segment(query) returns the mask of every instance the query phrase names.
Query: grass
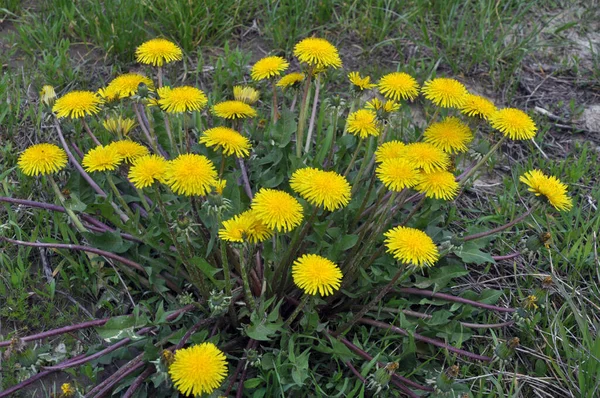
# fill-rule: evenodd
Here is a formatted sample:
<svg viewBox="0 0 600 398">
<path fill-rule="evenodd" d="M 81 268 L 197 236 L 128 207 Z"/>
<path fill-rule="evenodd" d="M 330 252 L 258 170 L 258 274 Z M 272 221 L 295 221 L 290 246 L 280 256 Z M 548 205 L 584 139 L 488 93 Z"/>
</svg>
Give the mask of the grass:
<svg viewBox="0 0 600 398">
<path fill-rule="evenodd" d="M 377 77 L 391 70 L 405 70 L 422 80 L 434 76 L 456 76 L 502 105 L 531 106 L 522 95 L 521 81 L 540 60 L 558 65 L 556 77 L 570 82 L 570 91 L 588 93 L 596 86 L 599 69 L 598 52 L 592 52 L 590 65 L 564 52 L 567 33 L 593 33 L 593 17 L 586 16 L 580 25 L 565 20 L 549 32 L 545 30 L 561 12 L 587 4 L 574 1 L 409 1 L 377 0 L 355 1 L 232 0 L 218 1 L 90 1 L 47 0 L 40 2 L 0 1 L 0 20 L 7 28 L 0 31 L 0 102 L 0 177 L 2 196 L 53 202 L 48 190 L 33 179 L 18 178 L 14 168 L 19 152 L 30 144 L 53 138 L 54 130 L 38 104 L 37 94 L 42 84 L 52 84 L 62 93 L 78 88 L 97 88 L 119 73 L 135 69 L 134 50 L 140 42 L 159 35 L 173 40 L 185 50 L 182 68 L 167 70 L 166 80 L 174 84 L 190 84 L 204 89 L 213 103 L 226 97 L 234 85 L 248 81 L 248 66 L 267 52 L 290 58 L 294 44 L 303 37 L 317 35 L 336 40 L 347 70 L 329 75 L 334 94 L 346 96 L 345 72 L 360 69 Z M 397 295 L 376 312 L 377 318 L 411 331 L 422 332 L 474 352 L 492 356 L 495 344 L 518 336 L 521 342 L 513 359 L 488 365 L 464 361 L 447 350 L 433 349 L 410 336 L 406 338 L 364 326 L 357 328 L 352 342 L 384 363 L 398 361 L 400 373 L 411 379 L 435 379 L 442 369 L 460 363 L 457 391 L 468 391 L 475 397 L 560 396 L 597 397 L 600 353 L 598 305 L 600 276 L 596 233 L 600 230 L 597 144 L 555 127 L 552 121 L 538 114 L 536 145 L 510 145 L 490 161 L 480 184 L 470 188 L 461 198 L 461 207 L 433 206 L 413 219 L 415 226 L 439 225 L 458 226 L 471 233 L 499 225 L 522 212 L 523 190 L 517 177 L 534 166 L 559 177 L 568 184 L 578 206 L 566 214 L 536 212 L 528 221 L 462 253 L 458 252 L 435 272 L 416 280 L 417 286 L 489 303 L 517 307 L 532 293 L 539 298 L 537 316 L 518 321 L 518 326 L 494 330 L 464 329 L 460 322 L 497 323 L 514 318 L 423 297 Z M 160 305 L 156 298 L 144 302 L 145 290 L 122 271 L 103 259 L 69 251 L 53 252 L 0 244 L 0 340 L 88 320 L 81 307 L 97 317 L 132 313 L 130 295 L 144 304 L 135 307 L 144 314 L 155 314 Z M 314 337 L 318 332 L 286 336 L 261 356 L 262 368 L 245 381 L 245 387 L 257 396 L 281 396 L 319 385 L 314 396 L 328 396 L 334 392 L 360 395 L 360 384 L 350 380 L 343 358 L 353 358 L 346 345 Z M 29 242 L 40 239 L 83 244 L 86 240 L 69 229 L 62 215 L 5 204 L 0 205 L 0 234 Z M 278 186 L 296 165 L 283 148 L 292 137 L 289 127 L 271 133 L 280 147 L 258 146 L 261 161 L 248 167 L 256 175 L 259 186 Z M 333 256 L 342 256 L 341 244 L 352 250 L 354 237 L 317 223 L 312 243 Z M 558 114 L 575 115 L 586 105 L 579 96 L 569 100 L 549 96 L 535 102 Z M 377 260 L 359 288 L 359 294 L 368 294 L 375 282 L 390 279 L 388 261 Z M 14 356 L 1 364 L 0 390 L 20 381 Z M 316 137 L 327 137 L 332 104 L 323 102 L 319 111 Z M 335 356 L 337 368 L 325 369 L 320 361 L 312 372 L 307 371 L 308 360 L 321 356 Z M 356 143 L 349 136 L 340 141 L 340 158 L 347 162 Z M 59 342 L 66 342 L 69 351 L 77 346 L 73 339 L 57 339 L 40 348 L 35 355 L 51 352 Z M 432 319 L 420 319 L 392 310 L 399 308 L 417 309 L 434 315 Z M 517 260 L 492 262 L 487 256 L 517 252 L 523 253 Z M 67 188 L 87 198 L 79 179 L 71 177 Z M 393 134 L 406 137 L 420 134 L 407 123 Z M 375 371 L 375 362 L 367 362 L 357 370 L 366 378 Z M 55 274 L 49 280 L 43 268 L 43 256 L 49 257 Z M 96 336 L 82 336 L 82 345 L 97 348 Z M 133 254 L 136 259 L 151 261 L 148 247 Z M 92 366 L 80 371 L 93 379 L 102 366 Z M 316 329 L 322 326 L 317 318 L 308 316 L 302 321 Z M 549 250 L 539 243 L 539 235 L 550 232 Z M 448 240 L 437 227 L 427 231 Z M 276 256 L 265 249 L 264 257 Z M 98 211 L 108 211 L 96 202 Z"/>
</svg>

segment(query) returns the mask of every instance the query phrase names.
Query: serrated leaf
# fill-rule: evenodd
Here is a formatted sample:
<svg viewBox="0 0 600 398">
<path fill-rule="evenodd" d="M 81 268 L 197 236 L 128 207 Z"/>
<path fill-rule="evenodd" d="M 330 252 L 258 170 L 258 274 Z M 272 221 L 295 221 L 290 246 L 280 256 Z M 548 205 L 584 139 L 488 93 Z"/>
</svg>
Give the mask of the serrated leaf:
<svg viewBox="0 0 600 398">
<path fill-rule="evenodd" d="M 102 233 L 98 233 L 86 232 L 82 233 L 88 241 L 90 245 L 96 248 L 118 254 L 126 252 L 131 246 L 133 242 L 127 242 L 122 239 L 119 232 L 115 231 L 107 231 Z"/>
<path fill-rule="evenodd" d="M 464 244 L 460 249 L 455 252 L 458 257 L 462 259 L 465 263 L 469 264 L 473 264 L 480 265 L 486 263 L 495 263 L 495 261 L 489 253 L 483 252 L 473 243 L 470 241 Z"/>
</svg>

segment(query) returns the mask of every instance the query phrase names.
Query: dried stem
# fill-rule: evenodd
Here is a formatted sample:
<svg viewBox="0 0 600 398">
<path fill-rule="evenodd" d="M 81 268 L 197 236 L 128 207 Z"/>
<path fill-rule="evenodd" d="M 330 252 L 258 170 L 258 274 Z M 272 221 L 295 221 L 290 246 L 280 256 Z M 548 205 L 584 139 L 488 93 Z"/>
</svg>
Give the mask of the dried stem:
<svg viewBox="0 0 600 398">
<path fill-rule="evenodd" d="M 361 323 L 387 330 L 400 334 L 414 338 L 415 340 L 424 342 L 445 349 L 458 355 L 464 356 L 474 360 L 478 360 L 486 362 L 491 362 L 492 358 L 474 353 L 454 347 L 442 341 L 423 336 L 417 333 L 410 333 L 404 329 L 378 321 L 366 318 L 362 318 L 358 320 Z"/>
<path fill-rule="evenodd" d="M 314 130 L 318 104 L 318 99 L 320 91 L 320 73 L 315 80 L 315 92 L 312 107 L 311 117 L 310 118 L 308 132 L 304 152 L 308 153 L 311 145 L 312 135 Z"/>
<path fill-rule="evenodd" d="M 500 307 L 479 302 L 447 294 L 434 292 L 429 290 L 423 290 L 415 288 L 399 288 L 394 290 L 398 292 L 398 293 L 405 294 L 417 295 L 421 296 L 441 299 L 449 301 L 461 303 L 470 305 L 490 310 L 501 312 L 513 312 L 517 311 L 513 308 Z"/>
<path fill-rule="evenodd" d="M 461 240 L 465 242 L 477 239 L 491 235 L 509 228 L 522 221 L 526 218 L 532 213 L 535 208 L 535 205 L 529 208 L 525 213 L 508 223 L 498 227 L 485 231 L 464 237 Z"/>
<path fill-rule="evenodd" d="M 84 128 L 87 133 L 94 142 L 94 143 L 99 146 L 103 145 L 101 143 L 93 133 L 85 120 L 85 118 L 82 118 L 81 120 Z"/>
</svg>

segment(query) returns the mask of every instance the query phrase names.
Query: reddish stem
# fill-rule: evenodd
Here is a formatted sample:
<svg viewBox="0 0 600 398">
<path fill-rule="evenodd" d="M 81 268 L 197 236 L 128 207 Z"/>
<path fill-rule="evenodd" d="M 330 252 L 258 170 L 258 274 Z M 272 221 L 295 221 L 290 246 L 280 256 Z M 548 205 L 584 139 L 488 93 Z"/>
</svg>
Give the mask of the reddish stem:
<svg viewBox="0 0 600 398">
<path fill-rule="evenodd" d="M 447 350 L 460 355 L 476 360 L 487 362 L 491 362 L 493 358 L 472 353 L 468 351 L 456 348 L 442 341 L 423 336 L 417 333 L 412 333 L 412 336 L 416 340 L 421 341 Z M 378 327 L 382 329 L 389 330 L 402 335 L 410 337 L 411 335 L 404 329 L 382 322 L 366 318 L 361 318 L 358 322 L 369 325 Z"/>
<path fill-rule="evenodd" d="M 509 228 L 522 221 L 531 214 L 534 209 L 534 206 L 531 206 L 525 213 L 508 223 L 498 227 L 485 231 L 464 237 L 461 240 L 465 242 L 488 236 L 493 234 L 504 230 Z"/>
<path fill-rule="evenodd" d="M 374 358 L 365 351 L 353 344 L 347 339 L 345 337 L 339 336 L 337 339 L 345 345 L 352 351 L 366 360 L 370 361 Z M 424 391 L 435 391 L 430 387 L 421 385 L 409 379 L 395 373 L 393 373 L 392 377 L 405 384 L 414 388 Z M 404 386 L 403 386 L 412 396 L 417 397 L 417 395 Z M 331 338 L 336 338 L 332 336 L 331 332 L 325 329 L 325 333 Z M 381 367 L 386 365 L 382 362 L 377 362 Z"/>
<path fill-rule="evenodd" d="M 131 398 L 134 394 L 136 390 L 140 387 L 146 378 L 153 374 L 156 370 L 155 366 L 154 365 L 150 365 L 137 377 L 136 378 L 127 390 L 123 396 L 123 398 Z"/>
<path fill-rule="evenodd" d="M 0 398 L 12 396 L 12 394 L 42 378 L 54 372 L 52 371 L 41 371 L 35 375 L 25 380 L 20 383 L 0 392 Z M 74 357 L 67 361 L 68 362 L 77 360 L 85 356 L 85 354 L 81 354 L 75 357 Z"/>
<path fill-rule="evenodd" d="M 507 255 L 492 256 L 492 257 L 495 261 L 499 261 L 512 259 L 520 256 L 522 254 L 518 251 Z"/>
<path fill-rule="evenodd" d="M 366 380 L 351 363 L 350 361 L 346 361 L 345 364 L 358 379 L 364 384 L 366 384 Z"/>
<path fill-rule="evenodd" d="M 59 249 L 66 249 L 94 253 L 120 262 L 133 268 L 145 274 L 146 274 L 146 271 L 140 264 L 121 256 L 105 251 L 91 247 L 69 244 L 47 243 L 28 242 L 1 237 L 0 236 L 0 241 L 4 240 L 4 241 L 15 244 L 20 245 L 34 247 L 54 248 Z M 159 277 L 165 280 L 167 286 L 172 290 L 179 293 L 181 290 L 177 285 L 167 279 L 163 276 L 159 274 Z"/>
<path fill-rule="evenodd" d="M 394 291 L 404 294 L 418 295 L 428 297 L 437 298 L 460 303 L 472 305 L 473 306 L 500 312 L 512 312 L 517 311 L 513 308 L 499 307 L 497 306 L 486 304 L 471 300 L 455 296 L 442 293 L 436 293 L 432 291 L 427 290 L 423 290 L 415 288 L 399 288 Z"/>
</svg>

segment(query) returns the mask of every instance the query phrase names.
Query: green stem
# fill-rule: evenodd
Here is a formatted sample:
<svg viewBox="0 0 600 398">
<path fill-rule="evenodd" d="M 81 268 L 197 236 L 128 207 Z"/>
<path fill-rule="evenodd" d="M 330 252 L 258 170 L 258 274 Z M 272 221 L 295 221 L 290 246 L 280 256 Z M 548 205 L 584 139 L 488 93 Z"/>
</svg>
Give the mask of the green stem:
<svg viewBox="0 0 600 398">
<path fill-rule="evenodd" d="M 184 266 L 189 275 L 194 285 L 200 291 L 201 295 L 204 299 L 208 300 L 210 296 L 208 289 L 202 278 L 199 274 L 198 269 L 191 264 L 184 250 L 177 239 L 177 237 L 169 222 L 170 219 L 168 215 L 163 201 L 162 200 L 158 184 L 155 184 L 155 196 L 158 207 L 162 217 L 167 226 L 167 229 Z M 174 273 L 178 272 L 177 265 Z"/>
<path fill-rule="evenodd" d="M 493 153 L 499 148 L 502 143 L 506 140 L 507 136 L 503 136 L 477 164 L 466 173 L 460 181 L 460 185 L 464 185 L 482 165 L 486 163 Z"/>
<path fill-rule="evenodd" d="M 53 189 L 61 204 L 79 232 L 89 232 L 83 225 L 81 221 L 77 216 L 71 209 L 66 206 L 66 200 L 60 189 L 57 184 L 52 175 L 48 175 L 48 179 Z"/>
<path fill-rule="evenodd" d="M 356 149 L 352 157 L 350 162 L 343 175 L 345 178 L 348 175 L 357 157 L 363 143 L 364 139 L 360 138 Z"/>
<path fill-rule="evenodd" d="M 150 212 L 151 211 L 151 207 L 148 202 L 142 190 L 138 188 L 136 188 L 136 191 L 141 201 L 144 208 L 147 212 Z"/>
<path fill-rule="evenodd" d="M 313 66 L 308 71 L 301 103 L 300 106 L 301 106 L 299 116 L 297 132 L 296 137 L 296 155 L 299 159 L 302 155 L 302 146 L 304 135 L 304 130 L 306 122 L 307 111 L 309 99 L 309 92 L 311 84 L 313 71 Z"/>
<path fill-rule="evenodd" d="M 312 136 L 314 129 L 317 110 L 319 93 L 320 93 L 320 73 L 315 80 L 315 92 L 313 101 L 313 105 L 311 115 L 305 147 L 305 153 L 309 152 Z"/>
<path fill-rule="evenodd" d="M 135 217 L 134 214 L 127 203 L 121 195 L 112 178 L 112 176 L 109 171 L 109 173 L 104 174 L 106 175 L 106 179 L 110 187 L 118 201 L 124 209 L 126 213 L 129 217 L 133 219 Z"/>
<path fill-rule="evenodd" d="M 379 303 L 380 303 L 383 298 L 396 283 L 400 277 L 404 275 L 404 279 L 410 274 L 406 272 L 406 266 L 402 264 L 392 279 L 384 288 L 380 290 L 379 294 L 374 298 L 357 313 L 353 317 L 352 319 L 341 326 L 337 330 L 333 335 L 336 336 L 342 334 L 349 329 L 360 319 L 372 308 Z"/>
<path fill-rule="evenodd" d="M 248 271 L 246 265 L 245 257 L 246 253 L 245 246 L 241 249 L 239 258 L 240 262 L 240 272 L 242 279 L 245 294 L 247 302 L 250 312 L 251 312 L 256 308 L 256 304 L 250 287 L 248 275 Z"/>
<path fill-rule="evenodd" d="M 276 80 L 272 79 L 272 91 L 273 89 L 272 98 L 273 102 L 272 105 L 273 109 L 272 110 L 272 123 L 274 126 L 277 122 L 279 118 L 278 105 L 277 91 Z"/>
<path fill-rule="evenodd" d="M 294 311 L 285 322 L 283 326 L 283 329 L 287 329 L 291 324 L 297 317 L 306 305 L 307 304 L 309 299 L 310 299 L 310 295 L 306 294 L 304 294 L 303 298 Z"/>
<path fill-rule="evenodd" d="M 220 243 L 221 247 L 221 253 L 222 265 L 224 277 L 225 287 L 224 285 L 226 295 L 231 298 L 232 296 L 231 272 L 230 269 L 227 254 L 227 248 L 225 242 L 221 241 Z M 229 307 L 228 311 L 233 324 L 237 326 L 237 316 L 234 309 L 232 300 Z"/>
</svg>

